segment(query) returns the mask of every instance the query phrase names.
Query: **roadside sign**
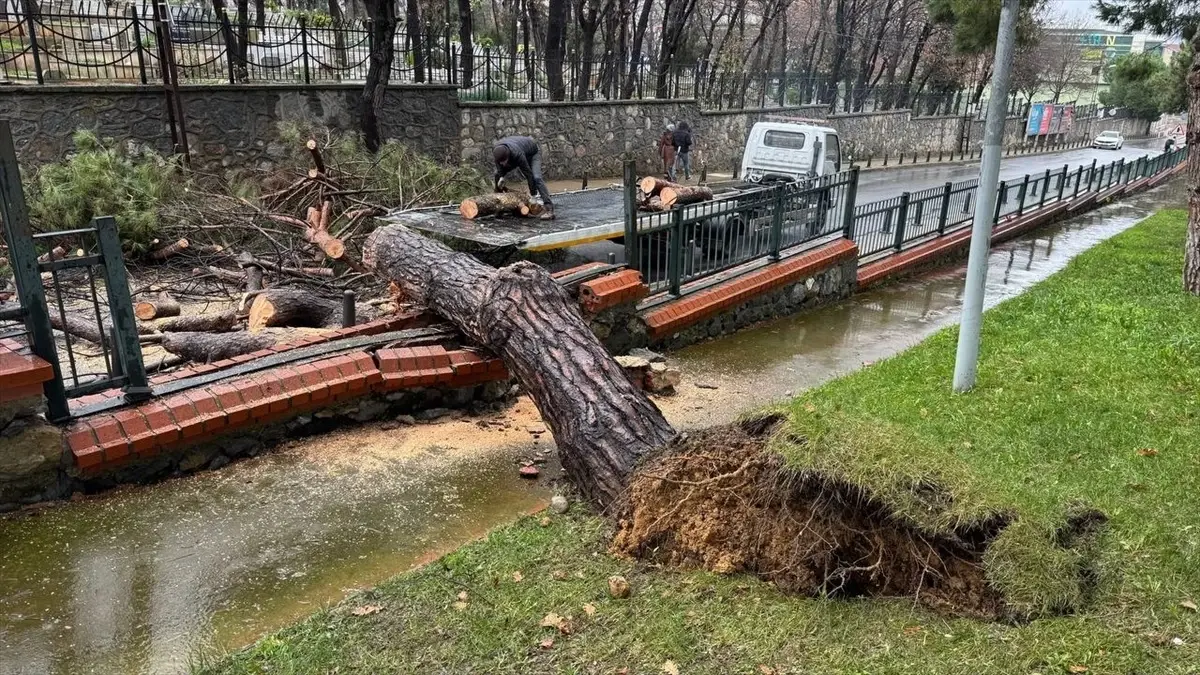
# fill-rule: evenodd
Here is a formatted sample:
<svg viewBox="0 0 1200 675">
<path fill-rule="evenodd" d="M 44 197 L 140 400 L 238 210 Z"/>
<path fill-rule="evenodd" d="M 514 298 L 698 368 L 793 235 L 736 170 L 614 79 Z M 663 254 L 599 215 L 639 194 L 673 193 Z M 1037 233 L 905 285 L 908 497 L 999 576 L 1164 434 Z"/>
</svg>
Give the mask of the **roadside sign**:
<svg viewBox="0 0 1200 675">
<path fill-rule="evenodd" d="M 1030 106 L 1026 135 L 1031 136 L 1040 134 L 1040 132 L 1045 104 L 1038 103 Z"/>
</svg>

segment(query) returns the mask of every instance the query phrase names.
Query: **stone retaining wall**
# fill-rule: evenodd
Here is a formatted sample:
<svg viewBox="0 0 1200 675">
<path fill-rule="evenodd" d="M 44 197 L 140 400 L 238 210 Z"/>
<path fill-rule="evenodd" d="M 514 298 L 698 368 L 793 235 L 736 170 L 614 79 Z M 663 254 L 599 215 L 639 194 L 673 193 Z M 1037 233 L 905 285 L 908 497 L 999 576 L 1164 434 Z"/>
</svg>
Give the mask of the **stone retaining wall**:
<svg viewBox="0 0 1200 675">
<path fill-rule="evenodd" d="M 740 164 L 745 141 L 752 124 L 772 114 L 821 120 L 839 131 L 847 153 L 860 158 L 957 151 L 962 140 L 976 148 L 982 138 L 983 122 L 961 117 L 912 117 L 908 110 L 830 115 L 823 105 L 727 111 L 702 111 L 696 100 L 503 103 L 460 102 L 454 87 L 439 85 L 397 85 L 390 88 L 381 121 L 384 134 L 439 160 L 465 163 L 487 171 L 493 142 L 506 134 L 532 135 L 540 140 L 547 179 L 572 179 L 620 176 L 624 158 L 634 158 L 644 172 L 659 166 L 655 143 L 667 123 L 688 120 L 696 135 L 695 170 L 728 172 Z M 278 131 L 279 122 L 293 121 L 356 131 L 360 86 L 335 84 L 238 85 L 186 86 L 180 89 L 194 162 L 203 169 L 270 165 L 286 155 Z M 79 128 L 94 129 L 102 136 L 144 143 L 164 152 L 171 151 L 164 94 L 155 86 L 97 86 L 49 85 L 34 87 L 0 87 L 0 117 L 11 119 L 21 161 L 29 166 L 60 159 L 70 148 L 70 136 Z M 1143 120 L 1078 120 L 1068 140 L 1088 138 L 1102 130 L 1116 128 L 1131 138 L 1148 134 L 1149 123 Z M 1005 144 L 1024 142 L 1024 121 L 1013 117 L 1007 121 Z"/>
</svg>

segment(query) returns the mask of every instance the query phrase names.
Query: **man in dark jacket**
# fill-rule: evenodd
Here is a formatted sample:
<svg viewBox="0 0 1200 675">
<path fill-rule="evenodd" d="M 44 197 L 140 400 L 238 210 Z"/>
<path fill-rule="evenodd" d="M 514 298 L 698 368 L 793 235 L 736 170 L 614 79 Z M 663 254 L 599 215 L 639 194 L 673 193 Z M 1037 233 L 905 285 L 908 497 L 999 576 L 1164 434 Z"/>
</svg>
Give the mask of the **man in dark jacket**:
<svg viewBox="0 0 1200 675">
<path fill-rule="evenodd" d="M 494 147 L 493 156 L 495 165 L 494 176 L 494 187 L 497 192 L 503 192 L 505 188 L 505 176 L 514 169 L 519 169 L 527 182 L 531 196 L 538 195 L 546 208 L 540 216 L 541 219 L 554 219 L 554 213 L 550 193 L 542 175 L 539 147 L 533 138 L 522 136 L 510 136 L 500 139 Z"/>
<path fill-rule="evenodd" d="M 676 180 L 679 169 L 683 168 L 685 180 L 690 180 L 690 152 L 693 141 L 689 124 L 685 121 L 680 121 L 673 134 L 673 144 L 676 152 L 675 159 L 671 180 Z"/>
</svg>

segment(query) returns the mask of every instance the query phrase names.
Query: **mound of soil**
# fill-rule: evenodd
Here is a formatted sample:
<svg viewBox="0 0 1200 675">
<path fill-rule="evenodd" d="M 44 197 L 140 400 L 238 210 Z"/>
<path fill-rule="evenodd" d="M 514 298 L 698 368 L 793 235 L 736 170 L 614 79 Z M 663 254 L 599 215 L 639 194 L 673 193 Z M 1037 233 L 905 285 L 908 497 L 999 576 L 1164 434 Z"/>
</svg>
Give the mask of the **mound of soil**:
<svg viewBox="0 0 1200 675">
<path fill-rule="evenodd" d="M 782 419 L 769 417 L 683 436 L 661 454 L 645 463 L 632 478 L 612 546 L 615 553 L 669 564 L 703 567 L 719 573 L 749 572 L 770 581 L 785 591 L 832 597 L 869 596 L 911 598 L 931 608 L 956 615 L 988 619 L 999 618 L 1004 612 L 1003 598 L 987 583 L 982 563 L 983 551 L 1008 522 L 1000 518 L 941 533 L 924 532 L 892 515 L 887 508 L 856 487 L 785 467 L 780 455 L 764 450 L 767 438 Z"/>
</svg>

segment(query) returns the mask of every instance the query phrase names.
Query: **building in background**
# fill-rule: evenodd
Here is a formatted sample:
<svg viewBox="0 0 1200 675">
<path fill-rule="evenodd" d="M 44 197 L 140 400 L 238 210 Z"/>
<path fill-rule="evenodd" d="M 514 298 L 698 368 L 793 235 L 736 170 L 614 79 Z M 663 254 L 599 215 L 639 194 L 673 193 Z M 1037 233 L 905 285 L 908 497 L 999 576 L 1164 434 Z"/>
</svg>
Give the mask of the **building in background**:
<svg viewBox="0 0 1200 675">
<path fill-rule="evenodd" d="M 1045 31 L 1039 48 L 1046 54 L 1041 60 L 1045 68 L 1043 93 L 1050 92 L 1046 99 L 1052 99 L 1057 91 L 1059 100 L 1073 100 L 1083 103 L 1096 102 L 1100 92 L 1106 90 L 1105 67 L 1119 57 L 1133 53 L 1159 53 L 1169 64 L 1170 56 L 1179 49 L 1179 44 L 1145 33 L 1134 34 L 1099 28 L 1050 28 Z"/>
</svg>

